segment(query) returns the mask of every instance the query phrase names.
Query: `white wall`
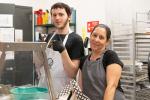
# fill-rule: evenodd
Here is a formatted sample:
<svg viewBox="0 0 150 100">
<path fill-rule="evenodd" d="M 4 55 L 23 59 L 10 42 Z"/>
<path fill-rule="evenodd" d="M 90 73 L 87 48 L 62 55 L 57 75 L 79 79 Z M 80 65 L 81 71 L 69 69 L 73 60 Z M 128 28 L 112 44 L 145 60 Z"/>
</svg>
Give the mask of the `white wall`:
<svg viewBox="0 0 150 100">
<path fill-rule="evenodd" d="M 14 0 L 0 0 L 0 3 L 14 3 Z"/>
<path fill-rule="evenodd" d="M 67 0 L 64 2 L 75 8 L 76 9 L 77 17 L 77 34 L 78 32 L 81 36 L 82 30 L 82 28 L 87 28 L 87 22 L 90 21 L 100 21 L 100 23 L 104 23 L 106 22 L 105 17 L 105 0 L 79 0 L 81 1 L 77 0 Z M 53 3 L 61 0 L 51 0 L 52 3 L 53 1 Z M 62 0 L 63 3 L 64 0 Z"/>
<path fill-rule="evenodd" d="M 133 21 L 135 21 L 136 12 L 148 12 L 150 9 L 150 5 L 149 7 L 150 1 L 150 0 L 106 0 L 106 17 L 107 23 L 112 24 L 110 23 L 115 22 L 127 24 L 133 24 Z"/>
<path fill-rule="evenodd" d="M 150 1 L 150 0 L 79 0 L 81 1 L 77 0 L 0 0 L 0 3 L 15 3 L 16 5 L 31 6 L 32 6 L 34 10 L 36 10 L 40 8 L 45 9 L 50 9 L 51 5 L 58 1 L 67 3 L 69 5 L 77 10 L 77 33 L 81 34 L 82 32 L 82 28 L 85 27 L 86 27 L 87 22 L 90 21 L 99 20 L 101 24 L 102 23 L 106 23 L 110 25 L 111 25 L 112 20 L 114 22 L 124 23 L 127 24 L 132 24 L 133 17 L 134 19 L 135 17 L 135 12 L 141 12 L 150 10 L 150 5 L 149 7 Z"/>
<path fill-rule="evenodd" d="M 42 0 L 43 7 L 40 8 L 47 9 L 50 9 L 51 5 L 57 2 L 62 2 L 66 3 L 71 7 L 75 8 L 76 10 L 77 18 L 76 22 L 77 20 L 77 34 L 78 32 L 81 36 L 82 30 L 82 28 L 86 28 L 87 26 L 87 22 L 90 21 L 97 21 L 97 20 L 101 22 L 99 23 L 104 23 L 106 22 L 105 17 L 105 0 L 79 0 L 81 1 L 77 0 Z M 33 2 L 35 3 L 33 5 L 34 9 L 38 9 L 41 7 L 39 6 L 38 6 L 40 1 L 41 1 L 41 0 L 34 0 L 37 2 Z"/>
<path fill-rule="evenodd" d="M 105 0 L 80 0 L 82 1 L 76 0 L 13 0 L 13 2 L 17 5 L 28 6 L 32 6 L 34 10 L 37 10 L 41 8 L 44 9 L 50 9 L 51 5 L 57 2 L 62 2 L 66 3 L 70 6 L 76 9 L 77 17 L 77 33 L 81 34 L 82 32 L 82 28 L 86 28 L 87 26 L 87 22 L 90 21 L 97 21 L 97 20 L 101 22 L 99 23 L 104 23 L 106 22 L 105 17 Z M 12 0 L 3 0 L 3 2 L 10 3 L 12 3 Z M 7 1 L 9 2 L 6 2 Z"/>
</svg>

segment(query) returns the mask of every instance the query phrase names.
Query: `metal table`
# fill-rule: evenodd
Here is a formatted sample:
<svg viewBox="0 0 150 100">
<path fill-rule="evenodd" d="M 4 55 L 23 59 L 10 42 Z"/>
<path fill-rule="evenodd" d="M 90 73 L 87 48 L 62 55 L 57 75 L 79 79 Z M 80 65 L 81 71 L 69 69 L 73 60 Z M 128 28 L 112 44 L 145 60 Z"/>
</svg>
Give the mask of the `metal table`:
<svg viewBox="0 0 150 100">
<path fill-rule="evenodd" d="M 45 42 L 0 42 L 0 51 L 2 51 L 2 54 L 0 60 L 0 71 L 3 71 L 4 67 L 5 55 L 6 57 L 5 52 L 6 51 L 37 51 L 42 53 L 44 60 L 44 66 L 45 74 L 47 79 L 47 83 L 49 92 L 50 99 L 52 100 L 56 100 L 56 97 L 54 93 L 54 90 L 52 82 L 51 74 L 49 70 L 49 67 L 46 54 L 45 51 L 47 43 Z"/>
</svg>

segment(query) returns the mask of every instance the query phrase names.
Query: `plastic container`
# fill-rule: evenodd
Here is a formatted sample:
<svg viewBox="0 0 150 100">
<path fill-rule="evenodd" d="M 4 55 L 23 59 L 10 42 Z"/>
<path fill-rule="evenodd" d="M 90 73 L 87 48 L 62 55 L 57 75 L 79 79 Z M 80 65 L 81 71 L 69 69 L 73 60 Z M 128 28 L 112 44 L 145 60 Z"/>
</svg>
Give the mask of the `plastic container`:
<svg viewBox="0 0 150 100">
<path fill-rule="evenodd" d="M 39 87 L 16 87 L 18 88 L 13 88 L 9 91 L 13 94 L 13 99 L 16 100 L 49 100 L 48 89 Z"/>
</svg>

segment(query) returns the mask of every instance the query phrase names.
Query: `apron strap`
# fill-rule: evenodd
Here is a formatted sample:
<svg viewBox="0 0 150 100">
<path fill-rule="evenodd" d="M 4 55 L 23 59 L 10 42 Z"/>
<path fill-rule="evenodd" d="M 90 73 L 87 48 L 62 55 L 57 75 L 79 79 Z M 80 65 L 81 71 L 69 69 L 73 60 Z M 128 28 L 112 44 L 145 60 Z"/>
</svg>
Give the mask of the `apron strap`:
<svg viewBox="0 0 150 100">
<path fill-rule="evenodd" d="M 48 42 L 46 47 L 48 48 L 48 46 L 52 39 L 56 34 L 57 33 L 54 33 Z"/>
<path fill-rule="evenodd" d="M 67 41 L 69 34 L 73 32 L 72 31 L 69 27 L 69 32 L 68 33 L 65 37 L 63 43 L 63 45 L 65 45 Z M 48 42 L 47 46 L 47 48 L 49 44 L 53 38 L 56 34 L 56 32 L 54 32 L 54 33 Z"/>
</svg>

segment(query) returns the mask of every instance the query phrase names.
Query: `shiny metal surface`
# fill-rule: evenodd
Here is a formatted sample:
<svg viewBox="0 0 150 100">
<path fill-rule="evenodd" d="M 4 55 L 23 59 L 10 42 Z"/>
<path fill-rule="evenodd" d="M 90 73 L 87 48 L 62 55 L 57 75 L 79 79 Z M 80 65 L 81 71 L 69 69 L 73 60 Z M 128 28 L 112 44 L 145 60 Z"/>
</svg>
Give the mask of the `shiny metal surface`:
<svg viewBox="0 0 150 100">
<path fill-rule="evenodd" d="M 13 98 L 9 91 L 9 87 L 5 85 L 1 84 L 0 85 L 0 100 L 13 100 Z"/>
<path fill-rule="evenodd" d="M 10 43 L 11 42 L 0 42 L 0 51 L 4 51 L 2 52 L 9 51 L 39 51 L 41 52 L 44 59 L 44 68 L 46 75 L 48 87 L 49 93 L 49 97 L 50 95 L 51 100 L 55 100 L 56 99 L 54 93 L 53 85 L 52 83 L 51 74 L 49 70 L 48 71 L 49 67 L 45 51 L 47 43 L 45 42 L 36 42 L 38 43 L 32 42 L 17 42 L 19 43 L 14 42 Z M 2 61 L 4 59 L 0 59 L 1 62 Z M 1 69 L 1 65 L 0 67 Z M 1 98 L 0 100 L 2 100 Z"/>
</svg>

